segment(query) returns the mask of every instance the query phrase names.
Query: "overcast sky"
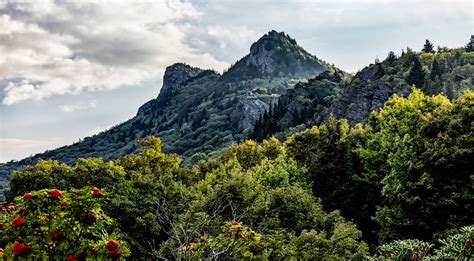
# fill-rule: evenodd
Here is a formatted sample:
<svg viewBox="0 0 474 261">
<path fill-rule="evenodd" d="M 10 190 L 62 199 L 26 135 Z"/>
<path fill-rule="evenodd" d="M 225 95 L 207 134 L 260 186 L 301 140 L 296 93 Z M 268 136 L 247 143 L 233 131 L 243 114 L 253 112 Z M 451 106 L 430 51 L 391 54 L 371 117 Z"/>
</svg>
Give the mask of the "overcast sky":
<svg viewBox="0 0 474 261">
<path fill-rule="evenodd" d="M 430 39 L 435 45 L 458 47 L 465 45 L 473 31 L 473 1 L 437 0 L 403 1 L 366 0 L 352 1 L 345 0 L 307 1 L 287 0 L 245 1 L 239 0 L 165 1 L 8 1 L 0 0 L 0 162 L 17 159 L 68 144 L 111 127 L 134 116 L 139 106 L 158 95 L 164 70 L 169 65 L 176 62 L 185 62 L 195 66 L 221 71 L 246 54 L 251 44 L 271 29 L 286 32 L 309 52 L 347 71 L 355 72 L 379 57 L 383 59 L 391 49 L 398 53 L 407 46 L 420 50 L 426 38 Z"/>
</svg>

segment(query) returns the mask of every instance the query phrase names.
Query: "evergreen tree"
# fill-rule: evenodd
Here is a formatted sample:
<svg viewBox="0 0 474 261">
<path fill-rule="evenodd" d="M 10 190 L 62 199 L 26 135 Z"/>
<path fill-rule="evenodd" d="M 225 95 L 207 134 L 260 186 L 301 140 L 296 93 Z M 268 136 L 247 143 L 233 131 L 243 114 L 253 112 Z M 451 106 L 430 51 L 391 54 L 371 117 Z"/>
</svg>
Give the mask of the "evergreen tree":
<svg viewBox="0 0 474 261">
<path fill-rule="evenodd" d="M 386 62 L 387 60 L 390 64 L 394 64 L 392 63 L 395 62 L 397 58 L 393 51 L 390 51 L 388 54 L 387 59 L 386 57 Z"/>
<path fill-rule="evenodd" d="M 470 40 L 470 41 L 466 46 L 465 48 L 466 52 L 473 52 L 474 50 L 474 35 L 471 35 Z"/>
<path fill-rule="evenodd" d="M 442 73 L 442 72 L 437 59 L 435 58 L 433 61 L 431 66 L 430 79 L 434 81 L 436 78 L 437 77 L 441 77 Z"/>
<path fill-rule="evenodd" d="M 419 88 L 422 88 L 423 86 L 425 74 L 423 70 L 422 66 L 418 58 L 415 55 L 413 64 L 410 70 L 410 72 L 406 80 L 409 85 L 414 85 Z"/>
<path fill-rule="evenodd" d="M 405 68 L 409 68 L 414 62 L 417 57 L 416 58 L 416 54 L 411 48 L 407 47 L 406 52 L 402 52 L 401 59 L 402 63 Z"/>
<path fill-rule="evenodd" d="M 379 79 L 383 77 L 385 74 L 385 70 L 384 70 L 382 65 L 379 62 L 377 65 L 376 63 L 377 69 L 377 71 L 374 77 L 375 79 Z"/>
<path fill-rule="evenodd" d="M 422 50 L 422 52 L 427 53 L 434 53 L 434 47 L 432 43 L 427 39 L 426 40 L 424 46 Z"/>
</svg>

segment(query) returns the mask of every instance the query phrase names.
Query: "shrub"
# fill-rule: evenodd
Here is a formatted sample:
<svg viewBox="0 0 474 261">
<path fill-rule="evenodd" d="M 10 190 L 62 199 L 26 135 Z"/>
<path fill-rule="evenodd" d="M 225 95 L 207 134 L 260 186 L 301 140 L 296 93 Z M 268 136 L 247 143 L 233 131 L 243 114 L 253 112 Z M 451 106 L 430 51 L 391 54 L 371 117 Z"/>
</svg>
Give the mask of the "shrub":
<svg viewBox="0 0 474 261">
<path fill-rule="evenodd" d="M 377 250 L 378 254 L 378 257 L 382 257 L 391 260 L 422 260 L 423 258 L 428 256 L 429 251 L 433 248 L 433 244 L 422 241 L 415 239 L 409 239 L 407 240 L 397 240 L 390 243 L 379 246 Z"/>
<path fill-rule="evenodd" d="M 439 249 L 436 250 L 436 258 L 446 260 L 466 260 L 474 257 L 474 247 L 473 243 L 474 239 L 474 225 L 470 225 L 462 228 L 455 234 L 439 240 L 442 245 Z"/>
<path fill-rule="evenodd" d="M 16 197 L 12 203 L 1 205 L 0 210 L 0 229 L 0 246 L 3 250 L 0 254 L 5 258 L 24 257 L 42 259 L 72 258 L 83 259 L 91 257 L 108 257 L 114 259 L 126 257 L 130 254 L 126 244 L 117 238 L 116 234 L 110 235 L 104 230 L 113 221 L 101 210 L 101 204 L 103 200 L 103 193 L 97 189 L 84 188 L 80 190 L 61 191 L 56 189 L 45 189 Z"/>
</svg>

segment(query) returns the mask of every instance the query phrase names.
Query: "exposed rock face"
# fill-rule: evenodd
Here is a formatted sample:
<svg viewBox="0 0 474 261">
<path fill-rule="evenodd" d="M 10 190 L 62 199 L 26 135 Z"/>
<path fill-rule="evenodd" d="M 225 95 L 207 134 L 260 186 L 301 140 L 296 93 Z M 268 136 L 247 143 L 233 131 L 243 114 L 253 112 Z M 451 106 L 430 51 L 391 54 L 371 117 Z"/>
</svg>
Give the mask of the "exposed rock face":
<svg viewBox="0 0 474 261">
<path fill-rule="evenodd" d="M 239 123 L 239 128 L 244 130 L 252 128 L 254 124 L 259 118 L 269 107 L 269 105 L 258 99 L 256 96 L 249 92 L 246 96 L 243 97 L 239 103 L 238 107 L 241 107 L 244 116 Z"/>
<path fill-rule="evenodd" d="M 410 93 L 411 88 L 406 82 L 405 78 L 401 75 L 389 75 L 384 72 L 383 68 L 389 68 L 389 63 L 385 62 L 368 66 L 355 75 L 351 83 L 347 86 L 339 99 L 335 102 L 330 111 L 337 118 L 343 118 L 348 120 L 350 124 L 367 121 L 371 111 L 378 109 L 394 94 L 406 96 Z"/>
<path fill-rule="evenodd" d="M 270 110 L 265 112 L 263 116 L 259 118 L 250 134 L 250 137 L 257 140 L 261 140 L 270 136 L 300 125 L 307 126 L 321 123 L 333 103 L 347 84 L 346 79 L 349 75 L 335 68 L 334 71 L 327 71 L 306 82 L 301 82 L 295 85 L 294 89 L 288 89 L 285 94 L 281 95 L 276 103 L 275 102 Z"/>
<path fill-rule="evenodd" d="M 162 96 L 162 100 L 168 99 L 176 92 L 179 87 L 185 84 L 185 82 L 196 76 L 204 71 L 204 70 L 182 63 L 175 63 L 175 64 L 168 66 L 165 71 L 163 78 L 163 84 L 159 96 Z M 157 103 L 155 99 L 149 101 L 143 105 L 138 109 L 138 114 L 142 114 L 146 111 L 151 109 L 154 104 Z"/>
<path fill-rule="evenodd" d="M 171 92 L 175 90 L 184 83 L 191 78 L 194 77 L 203 71 L 202 69 L 190 66 L 186 64 L 182 63 L 176 63 L 167 67 L 164 74 L 163 80 L 163 84 L 161 92 Z"/>
</svg>

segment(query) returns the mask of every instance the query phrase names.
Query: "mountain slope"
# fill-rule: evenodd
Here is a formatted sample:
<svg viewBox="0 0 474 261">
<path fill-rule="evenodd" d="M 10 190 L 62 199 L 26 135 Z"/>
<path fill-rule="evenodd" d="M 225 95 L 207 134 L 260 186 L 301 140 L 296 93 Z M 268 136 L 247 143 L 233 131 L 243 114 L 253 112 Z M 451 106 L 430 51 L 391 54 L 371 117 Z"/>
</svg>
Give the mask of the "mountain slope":
<svg viewBox="0 0 474 261">
<path fill-rule="evenodd" d="M 52 159 L 71 164 L 78 158 L 100 156 L 106 159 L 112 159 L 136 150 L 136 139 L 142 138 L 148 135 L 154 135 L 162 138 L 164 151 L 180 154 L 190 163 L 216 152 L 230 143 L 247 137 L 255 122 L 266 109 L 284 93 L 298 82 L 310 77 L 314 77 L 325 71 L 335 71 L 336 69 L 307 52 L 286 34 L 271 31 L 252 45 L 249 53 L 222 75 L 210 70 L 204 70 L 180 63 L 169 66 L 164 75 L 162 88 L 158 97 L 140 107 L 135 117 L 108 130 L 88 138 L 80 142 L 36 155 L 17 162 L 11 162 L 0 165 L 0 176 L 7 179 L 12 170 L 34 163 L 39 159 Z"/>
<path fill-rule="evenodd" d="M 409 94 L 413 85 L 420 89 L 425 93 L 430 95 L 443 92 L 450 98 L 458 97 L 465 89 L 473 89 L 474 84 L 473 80 L 474 70 L 474 52 L 467 52 L 462 48 L 458 49 L 445 49 L 440 52 L 434 53 L 415 53 L 409 49 L 399 57 L 394 56 L 392 52 L 384 61 L 369 65 L 356 74 L 354 78 L 351 82 L 345 89 L 341 96 L 331 109 L 336 118 L 345 118 L 351 123 L 364 122 L 368 117 L 370 112 L 381 107 L 388 98 L 395 94 L 401 95 L 405 97 Z"/>
<path fill-rule="evenodd" d="M 286 132 L 294 127 L 301 126 L 299 129 L 303 129 L 310 125 L 321 123 L 325 118 L 330 108 L 346 86 L 351 77 L 349 74 L 339 70 L 332 72 L 325 72 L 311 79 L 307 82 L 298 83 L 294 88 L 289 90 L 283 95 L 278 100 L 275 104 L 258 119 L 249 137 L 260 141 L 275 133 Z"/>
<path fill-rule="evenodd" d="M 332 113 L 338 119 L 346 119 L 352 124 L 366 121 L 371 111 L 378 109 L 394 94 L 406 96 L 410 93 L 414 84 L 426 94 L 444 93 L 450 98 L 455 98 L 462 94 L 465 89 L 474 89 L 473 77 L 474 73 L 474 52 L 468 52 L 464 48 L 452 49 L 444 48 L 435 53 L 416 53 L 409 49 L 398 57 L 391 52 L 384 61 L 371 64 L 360 71 L 353 77 L 349 77 L 341 72 L 324 73 L 306 83 L 299 84 L 280 97 L 278 103 L 270 110 L 266 111 L 256 123 L 254 128 L 249 137 L 255 139 L 260 140 L 275 134 L 282 136 L 315 124 L 319 124 Z"/>
</svg>

